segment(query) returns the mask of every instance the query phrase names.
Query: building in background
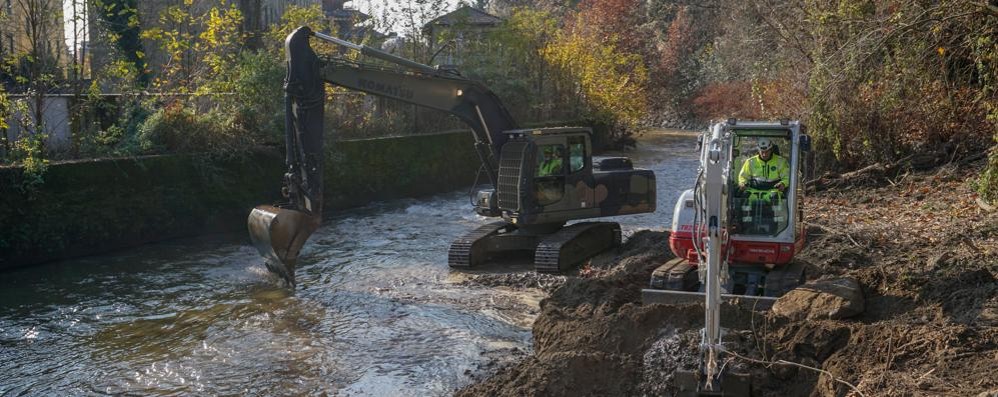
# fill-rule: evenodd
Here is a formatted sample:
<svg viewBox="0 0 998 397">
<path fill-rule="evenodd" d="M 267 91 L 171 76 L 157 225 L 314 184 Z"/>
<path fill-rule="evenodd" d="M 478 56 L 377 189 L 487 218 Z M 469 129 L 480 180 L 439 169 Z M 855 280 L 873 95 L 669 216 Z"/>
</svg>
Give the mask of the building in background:
<svg viewBox="0 0 998 397">
<path fill-rule="evenodd" d="M 374 29 L 368 22 L 371 18 L 371 16 L 360 11 L 346 6 L 351 0 L 323 0 L 323 10 L 330 21 L 330 26 L 336 30 L 333 34 L 348 41 L 361 42 L 368 40 L 382 41 L 388 36 Z"/>
<path fill-rule="evenodd" d="M 65 34 L 63 21 L 62 0 L 0 0 L 0 59 L 13 63 L 14 67 L 13 74 L 22 77 L 41 74 L 54 75 L 57 79 L 66 77 L 63 72 L 71 59 L 65 40 Z M 9 86 L 13 76 L 0 76 L 0 80 L 5 80 Z"/>
<path fill-rule="evenodd" d="M 439 65 L 457 67 L 461 65 L 463 53 L 468 43 L 472 41 L 482 41 L 488 32 L 495 29 L 502 23 L 502 19 L 485 11 L 465 5 L 454 11 L 436 18 L 423 25 L 422 32 L 429 44 L 431 54 L 439 52 L 435 60 Z"/>
</svg>

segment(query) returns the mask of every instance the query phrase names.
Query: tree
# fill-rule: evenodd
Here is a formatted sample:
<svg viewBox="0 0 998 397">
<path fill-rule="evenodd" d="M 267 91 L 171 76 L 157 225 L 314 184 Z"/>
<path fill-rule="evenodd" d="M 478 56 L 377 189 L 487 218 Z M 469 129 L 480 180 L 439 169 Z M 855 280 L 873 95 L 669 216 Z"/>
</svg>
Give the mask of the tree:
<svg viewBox="0 0 998 397">
<path fill-rule="evenodd" d="M 104 41 L 113 45 L 118 54 L 117 58 L 121 58 L 125 63 L 111 66 L 120 72 L 131 70 L 128 74 L 133 75 L 136 82 L 141 86 L 145 86 L 149 84 L 151 76 L 146 67 L 145 52 L 140 37 L 141 29 L 137 7 L 137 0 L 92 0 L 93 7 L 100 22 L 100 31 Z M 99 38 L 91 37 L 91 41 Z"/>
<path fill-rule="evenodd" d="M 39 154 L 44 148 L 45 125 L 43 117 L 46 105 L 45 95 L 58 88 L 57 84 L 64 78 L 60 67 L 67 54 L 62 51 L 65 47 L 62 35 L 62 3 L 56 0 L 14 0 L 9 21 L 21 21 L 11 26 L 16 46 L 6 60 L 6 68 L 9 74 L 13 76 L 18 88 L 29 95 L 31 104 L 28 108 L 31 114 L 31 118 L 24 118 L 25 123 L 21 123 L 22 131 L 29 134 L 29 138 L 37 141 Z"/>
<path fill-rule="evenodd" d="M 640 55 L 628 52 L 618 46 L 620 39 L 616 35 L 591 26 L 589 18 L 594 18 L 593 13 L 579 12 L 567 28 L 562 30 L 542 51 L 543 57 L 559 75 L 561 87 L 572 87 L 593 121 L 611 126 L 616 137 L 623 138 L 628 132 L 645 114 L 647 102 L 646 92 L 648 76 L 644 61 Z"/>
<path fill-rule="evenodd" d="M 202 1 L 184 0 L 183 4 L 167 6 L 159 15 L 158 25 L 143 30 L 140 36 L 158 43 L 167 56 L 159 74 L 153 80 L 153 87 L 163 90 L 173 90 L 183 93 L 192 93 L 199 90 L 226 90 L 243 41 L 241 32 L 242 14 L 234 3 L 227 6 L 225 0 L 208 0 Z"/>
</svg>

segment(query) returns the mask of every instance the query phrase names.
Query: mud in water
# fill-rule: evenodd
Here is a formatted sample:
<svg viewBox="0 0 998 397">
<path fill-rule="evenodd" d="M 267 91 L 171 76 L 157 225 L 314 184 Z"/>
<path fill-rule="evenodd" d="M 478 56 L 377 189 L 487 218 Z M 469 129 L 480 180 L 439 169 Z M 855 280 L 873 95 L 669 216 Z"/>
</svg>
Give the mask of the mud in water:
<svg viewBox="0 0 998 397">
<path fill-rule="evenodd" d="M 734 307 L 724 307 L 722 315 L 726 348 L 738 355 L 726 364 L 751 375 L 754 395 L 810 395 L 827 396 L 866 395 L 962 396 L 998 392 L 998 215 L 979 209 L 967 182 L 975 174 L 973 169 L 907 175 L 902 181 L 854 190 L 822 191 L 806 199 L 810 244 L 797 259 L 808 264 L 808 279 L 847 276 L 859 280 L 866 298 L 866 312 L 846 320 L 792 320 L 769 313 L 754 313 Z M 669 259 L 666 232 L 635 232 L 620 254 L 602 262 L 594 261 L 576 277 L 569 277 L 541 303 L 541 312 L 532 328 L 535 354 L 496 371 L 494 375 L 457 393 L 462 396 L 495 395 L 509 396 L 530 395 L 563 396 L 594 395 L 670 395 L 675 394 L 674 371 L 697 368 L 699 331 L 703 323 L 703 306 L 640 305 L 640 292 L 654 268 Z M 945 195 L 925 194 L 943 190 Z"/>
</svg>

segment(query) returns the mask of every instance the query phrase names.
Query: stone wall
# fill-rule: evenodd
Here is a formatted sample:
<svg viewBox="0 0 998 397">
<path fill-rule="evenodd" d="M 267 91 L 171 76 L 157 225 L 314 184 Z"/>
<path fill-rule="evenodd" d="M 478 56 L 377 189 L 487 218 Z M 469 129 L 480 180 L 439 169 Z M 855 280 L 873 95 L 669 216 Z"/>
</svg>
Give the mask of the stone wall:
<svg viewBox="0 0 998 397">
<path fill-rule="evenodd" d="M 229 158 L 206 155 L 178 155 L 68 162 L 52 164 L 42 177 L 42 184 L 29 186 L 21 168 L 0 166 L 0 270 L 65 258 L 99 253 L 161 240 L 217 232 L 245 233 L 247 215 L 255 205 L 272 203 L 278 199 L 284 167 L 283 148 L 272 148 Z M 326 211 L 357 206 L 373 201 L 416 196 L 451 191 L 471 184 L 479 167 L 470 132 L 460 132 L 395 138 L 334 142 L 327 156 L 325 178 Z"/>
</svg>

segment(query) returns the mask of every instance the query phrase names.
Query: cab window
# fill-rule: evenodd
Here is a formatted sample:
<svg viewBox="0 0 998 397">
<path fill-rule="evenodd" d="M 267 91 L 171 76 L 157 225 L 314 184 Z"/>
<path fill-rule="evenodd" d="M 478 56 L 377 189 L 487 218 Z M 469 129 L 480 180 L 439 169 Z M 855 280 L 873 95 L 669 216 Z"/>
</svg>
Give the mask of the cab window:
<svg viewBox="0 0 998 397">
<path fill-rule="evenodd" d="M 552 144 L 548 145 L 541 145 L 538 147 L 537 164 L 537 169 L 536 176 L 541 177 L 564 175 L 564 163 L 563 161 L 564 145 L 558 144 Z"/>
<path fill-rule="evenodd" d="M 561 200 L 564 194 L 565 173 L 566 165 L 564 161 L 566 149 L 564 144 L 538 145 L 536 176 L 534 182 L 534 188 L 537 204 L 541 206 L 549 205 L 557 202 Z"/>
<path fill-rule="evenodd" d="M 734 194 L 729 202 L 734 211 L 736 228 L 739 234 L 775 236 L 787 228 L 789 219 L 788 196 L 791 192 L 781 182 L 789 179 L 790 167 L 790 141 L 784 136 L 746 136 L 737 138 L 731 172 L 729 185 Z M 760 158 L 762 151 L 760 147 L 766 148 L 767 159 L 764 163 Z M 774 158 L 780 158 L 775 162 L 770 160 Z M 766 142 L 760 145 L 760 141 Z"/>
<path fill-rule="evenodd" d="M 570 173 L 574 173 L 582 170 L 585 166 L 585 139 L 580 137 L 569 138 L 569 157 Z"/>
</svg>

